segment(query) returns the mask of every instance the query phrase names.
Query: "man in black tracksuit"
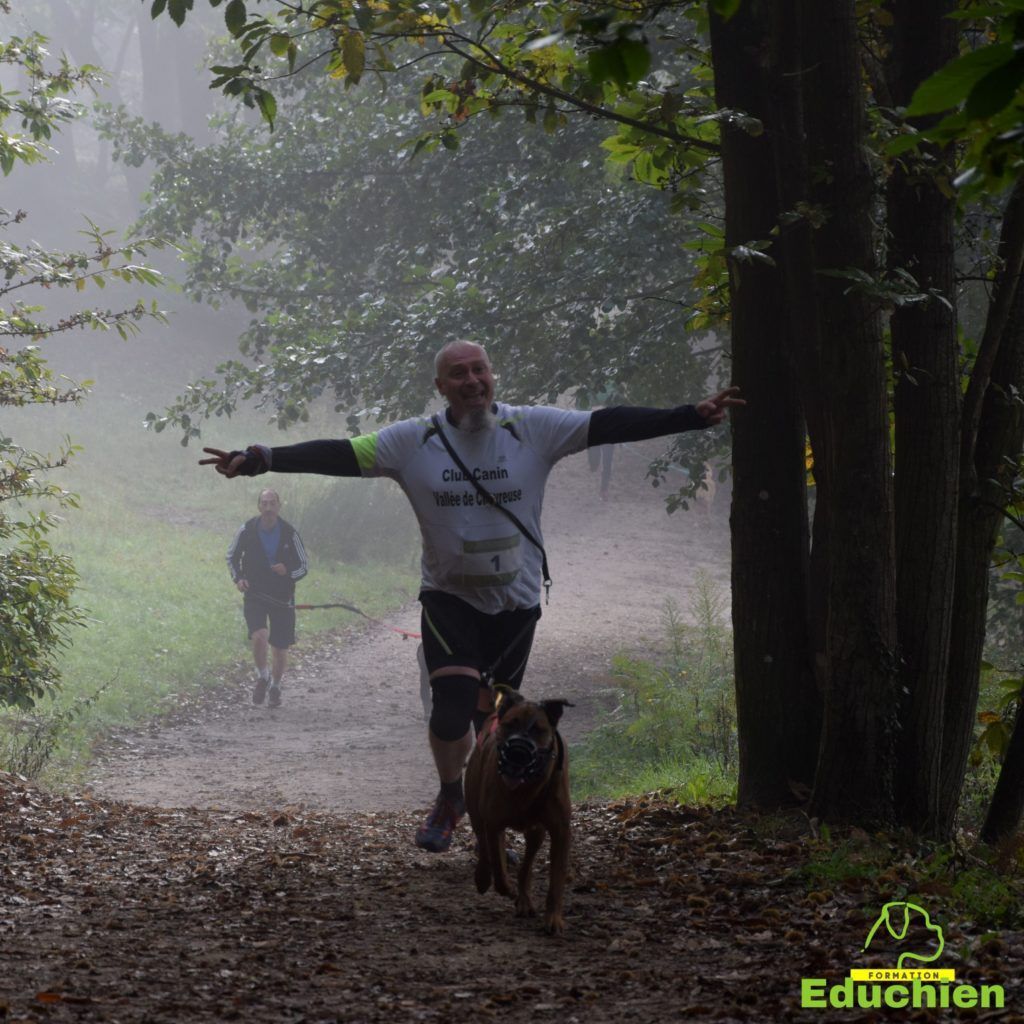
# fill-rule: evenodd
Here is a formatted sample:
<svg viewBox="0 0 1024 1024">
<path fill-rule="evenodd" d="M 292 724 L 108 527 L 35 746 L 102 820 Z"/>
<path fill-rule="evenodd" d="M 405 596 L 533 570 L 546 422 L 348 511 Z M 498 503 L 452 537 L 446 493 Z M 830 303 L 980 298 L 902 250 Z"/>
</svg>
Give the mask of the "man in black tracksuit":
<svg viewBox="0 0 1024 1024">
<path fill-rule="evenodd" d="M 235 585 L 244 595 L 243 609 L 258 675 L 252 697 L 254 704 L 261 705 L 266 697 L 269 707 L 278 707 L 281 702 L 281 680 L 286 667 L 288 649 L 295 641 L 295 614 L 294 601 L 295 583 L 307 574 L 307 559 L 301 539 L 294 527 L 279 517 L 280 499 L 275 491 L 268 489 L 261 492 L 258 501 L 259 515 L 247 521 L 237 532 L 228 550 L 227 561 Z M 268 646 L 271 653 L 271 665 L 268 669 Z"/>
</svg>

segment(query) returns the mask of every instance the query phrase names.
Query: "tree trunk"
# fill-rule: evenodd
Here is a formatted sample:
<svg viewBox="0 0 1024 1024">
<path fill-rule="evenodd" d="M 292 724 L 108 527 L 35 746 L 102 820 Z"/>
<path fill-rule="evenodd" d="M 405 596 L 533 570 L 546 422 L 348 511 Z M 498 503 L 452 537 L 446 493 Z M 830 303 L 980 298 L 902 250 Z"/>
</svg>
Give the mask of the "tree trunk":
<svg viewBox="0 0 1024 1024">
<path fill-rule="evenodd" d="M 892 819 L 896 689 L 894 541 L 885 364 L 880 314 L 873 296 L 847 279 L 828 276 L 830 272 L 875 274 L 873 218 L 875 196 L 872 176 L 864 155 L 865 117 L 854 0 L 805 0 L 802 9 L 806 66 L 803 77 L 806 132 L 815 206 L 823 212 L 814 240 L 818 278 L 817 298 L 823 347 L 820 392 L 831 450 L 815 453 L 816 461 L 823 461 L 829 488 L 819 489 L 817 513 L 828 516 L 827 636 L 823 665 L 826 682 L 823 733 L 811 809 L 817 815 L 834 821 L 883 822 Z"/>
<path fill-rule="evenodd" d="M 956 563 L 957 567 L 948 681 L 944 713 L 939 818 L 940 832 L 947 833 L 953 829 L 974 729 L 985 632 L 990 560 L 1024 437 L 1024 425 L 1019 396 L 1024 386 L 1024 288 L 1020 287 L 1024 245 L 1024 183 L 1018 182 L 1005 210 L 999 252 L 1001 260 L 979 356 L 981 374 L 990 360 L 992 364 L 976 434 L 968 427 L 974 416 L 965 408 L 965 438 L 960 470 L 960 502 Z M 975 391 L 973 375 L 968 395 Z"/>
<path fill-rule="evenodd" d="M 765 262 L 730 260 L 733 382 L 739 385 L 749 405 L 733 415 L 732 591 L 739 744 L 739 803 L 769 809 L 796 802 L 796 793 L 811 782 L 817 743 L 817 699 L 809 669 L 805 643 L 807 540 L 803 420 L 785 352 L 786 316 L 779 270 Z M 755 136 L 733 124 L 722 124 L 722 157 L 725 192 L 727 248 L 769 238 L 778 218 L 772 144 L 768 134 Z M 763 121 L 769 119 L 765 47 L 771 12 L 769 0 L 750 0 L 729 22 L 712 15 L 716 100 L 719 108 L 742 110 Z"/>
<path fill-rule="evenodd" d="M 802 81 L 805 71 L 801 0 L 779 0 L 773 6 L 771 73 L 773 112 L 770 134 L 772 140 L 781 215 L 778 231 L 778 258 L 785 283 L 785 305 L 788 317 L 788 361 L 799 388 L 812 453 L 832 450 L 819 384 L 823 376 L 822 345 L 817 306 L 813 221 L 810 215 L 810 183 L 805 137 Z M 825 688 L 826 608 L 825 584 L 830 576 L 828 565 L 828 523 L 824 501 L 816 505 L 808 572 L 807 629 L 809 660 L 816 683 L 814 694 L 814 721 L 806 742 L 813 743 L 815 763 L 821 726 L 821 696 Z M 825 460 L 812 463 L 816 494 L 829 492 Z"/>
<path fill-rule="evenodd" d="M 922 158 L 896 161 L 888 187 L 889 269 L 907 271 L 917 282 L 915 291 L 937 296 L 896 309 L 890 321 L 894 372 L 895 446 L 895 505 L 898 651 L 900 656 L 900 727 L 896 792 L 898 820 L 918 832 L 934 832 L 938 826 L 942 718 L 947 672 L 955 567 L 960 415 L 959 349 L 955 311 L 954 248 L 955 197 L 949 184 L 953 167 L 952 154 L 928 146 Z M 917 85 L 956 56 L 957 30 L 948 15 L 955 5 L 951 0 L 901 0 L 893 6 L 894 23 L 888 80 L 893 105 L 907 106 Z"/>
</svg>

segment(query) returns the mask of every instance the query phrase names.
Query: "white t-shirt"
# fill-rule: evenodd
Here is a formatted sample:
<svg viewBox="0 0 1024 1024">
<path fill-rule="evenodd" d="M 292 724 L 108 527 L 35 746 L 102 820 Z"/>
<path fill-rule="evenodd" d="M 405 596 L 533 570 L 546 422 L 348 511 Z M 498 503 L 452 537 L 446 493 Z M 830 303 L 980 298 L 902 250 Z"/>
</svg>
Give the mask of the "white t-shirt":
<svg viewBox="0 0 1024 1024">
<path fill-rule="evenodd" d="M 428 417 L 405 420 L 351 440 L 363 475 L 392 477 L 403 488 L 416 514 L 423 537 L 422 588 L 453 594 L 485 613 L 531 607 L 539 602 L 542 580 L 540 552 L 505 515 L 486 503 L 452 460 Z M 560 458 L 586 448 L 590 413 L 542 406 L 514 407 L 498 403 L 496 428 L 475 432 L 461 431 L 439 415 L 449 442 L 469 470 L 499 503 L 513 512 L 539 542 L 543 543 L 540 521 L 545 485 L 551 468 Z"/>
</svg>

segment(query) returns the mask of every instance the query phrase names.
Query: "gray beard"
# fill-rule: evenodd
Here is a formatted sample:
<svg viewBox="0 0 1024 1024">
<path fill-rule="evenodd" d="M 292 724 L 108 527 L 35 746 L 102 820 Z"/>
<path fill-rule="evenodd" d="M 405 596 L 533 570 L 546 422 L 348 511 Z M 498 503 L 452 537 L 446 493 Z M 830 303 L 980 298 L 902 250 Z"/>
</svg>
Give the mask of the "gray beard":
<svg viewBox="0 0 1024 1024">
<path fill-rule="evenodd" d="M 468 432 L 479 432 L 494 428 L 497 423 L 497 417 L 492 408 L 489 406 L 485 408 L 474 409 L 462 418 L 458 425 L 459 429 Z"/>
</svg>

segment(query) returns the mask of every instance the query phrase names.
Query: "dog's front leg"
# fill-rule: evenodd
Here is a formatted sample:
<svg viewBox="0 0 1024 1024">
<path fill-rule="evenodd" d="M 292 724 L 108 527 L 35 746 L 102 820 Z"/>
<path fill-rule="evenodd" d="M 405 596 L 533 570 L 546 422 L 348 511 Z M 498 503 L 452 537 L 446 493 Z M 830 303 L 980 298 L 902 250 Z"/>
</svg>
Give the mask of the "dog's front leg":
<svg viewBox="0 0 1024 1024">
<path fill-rule="evenodd" d="M 550 878 L 546 902 L 545 929 L 549 934 L 561 934 L 564 930 L 563 906 L 564 902 L 564 890 L 568 874 L 570 845 L 570 831 L 567 825 L 552 827 L 550 834 L 551 841 L 550 856 Z"/>
<path fill-rule="evenodd" d="M 492 878 L 490 851 L 486 833 L 483 829 L 478 828 L 476 822 L 472 821 L 477 847 L 477 860 L 474 875 L 474 882 L 479 893 L 485 893 L 491 884 Z"/>
<path fill-rule="evenodd" d="M 505 829 L 489 826 L 486 830 L 485 839 L 495 891 L 504 897 L 513 897 L 510 882 L 507 871 L 505 848 Z"/>
<path fill-rule="evenodd" d="M 533 826 L 525 830 L 526 843 L 525 850 L 518 874 L 517 881 L 516 914 L 520 917 L 533 917 L 536 913 L 531 897 L 532 879 L 532 871 L 535 858 L 544 839 L 545 831 L 541 826 Z"/>
</svg>

